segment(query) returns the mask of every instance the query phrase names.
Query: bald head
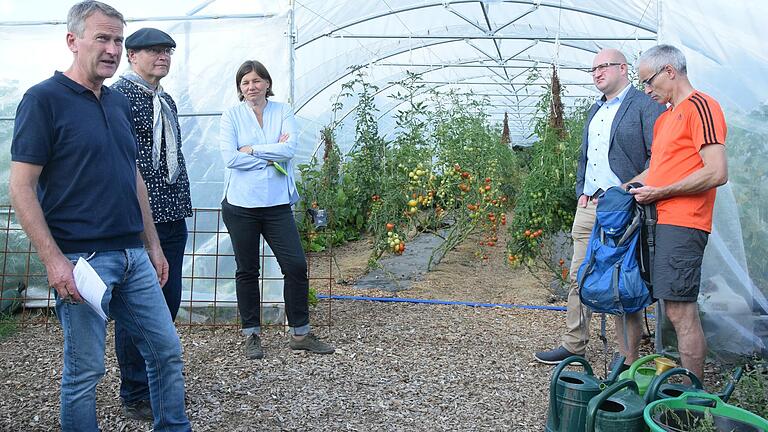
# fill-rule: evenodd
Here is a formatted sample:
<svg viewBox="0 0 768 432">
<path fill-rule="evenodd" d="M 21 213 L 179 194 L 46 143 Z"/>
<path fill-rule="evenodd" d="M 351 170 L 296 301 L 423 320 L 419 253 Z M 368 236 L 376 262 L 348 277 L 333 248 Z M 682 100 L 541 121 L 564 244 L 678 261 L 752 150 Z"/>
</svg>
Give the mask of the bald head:
<svg viewBox="0 0 768 432">
<path fill-rule="evenodd" d="M 595 58 L 595 62 L 599 64 L 607 62 L 624 63 L 626 64 L 627 62 L 626 58 L 622 52 L 616 49 L 610 48 L 605 48 L 598 52 Z"/>
<path fill-rule="evenodd" d="M 628 75 L 628 68 L 626 58 L 620 51 L 612 48 L 606 48 L 597 53 L 593 61 L 593 81 L 595 85 L 605 96 L 608 101 L 618 95 L 629 83 Z"/>
</svg>

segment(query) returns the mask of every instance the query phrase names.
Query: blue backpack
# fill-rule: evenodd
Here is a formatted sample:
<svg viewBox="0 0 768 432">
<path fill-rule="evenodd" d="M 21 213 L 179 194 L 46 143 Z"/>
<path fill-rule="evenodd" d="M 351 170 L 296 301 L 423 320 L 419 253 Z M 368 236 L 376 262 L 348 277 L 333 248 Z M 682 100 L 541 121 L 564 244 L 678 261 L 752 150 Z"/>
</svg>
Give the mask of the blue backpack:
<svg viewBox="0 0 768 432">
<path fill-rule="evenodd" d="M 622 315 L 639 311 L 652 303 L 650 291 L 650 264 L 646 261 L 648 245 L 653 253 L 653 236 L 647 237 L 648 225 L 644 206 L 637 203 L 632 195 L 620 187 L 610 187 L 599 199 L 596 212 L 596 220 L 590 239 L 585 258 L 578 271 L 577 280 L 580 291 L 581 302 L 595 312 Z"/>
</svg>

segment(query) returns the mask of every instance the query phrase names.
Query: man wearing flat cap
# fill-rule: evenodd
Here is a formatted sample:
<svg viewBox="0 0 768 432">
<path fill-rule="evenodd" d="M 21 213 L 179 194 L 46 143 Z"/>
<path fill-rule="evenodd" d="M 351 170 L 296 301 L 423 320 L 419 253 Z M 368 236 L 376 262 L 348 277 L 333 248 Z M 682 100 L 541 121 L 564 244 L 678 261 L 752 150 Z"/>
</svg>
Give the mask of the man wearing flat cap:
<svg viewBox="0 0 768 432">
<path fill-rule="evenodd" d="M 169 264 L 168 280 L 163 287 L 163 294 L 172 318 L 176 317 L 180 305 L 182 286 L 182 267 L 187 235 L 186 217 L 192 217 L 189 181 L 181 148 L 182 141 L 175 102 L 162 88 L 159 81 L 169 73 L 171 59 L 176 43 L 169 35 L 159 29 L 143 28 L 127 37 L 124 43 L 130 68 L 111 88 L 125 95 L 129 99 L 139 150 L 137 165 L 146 183 L 153 219 L 163 252 Z M 121 373 L 120 395 L 122 399 L 124 416 L 133 419 L 151 421 L 153 417 L 150 402 L 147 374 L 144 360 L 125 328 L 116 322 L 115 331 L 115 349 Z"/>
</svg>

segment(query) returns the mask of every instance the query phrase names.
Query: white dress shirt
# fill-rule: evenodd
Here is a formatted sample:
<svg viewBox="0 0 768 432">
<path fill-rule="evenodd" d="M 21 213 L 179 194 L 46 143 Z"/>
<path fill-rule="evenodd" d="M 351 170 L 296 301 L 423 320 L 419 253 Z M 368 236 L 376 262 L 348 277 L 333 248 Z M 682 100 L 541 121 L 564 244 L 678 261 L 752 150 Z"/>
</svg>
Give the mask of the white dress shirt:
<svg viewBox="0 0 768 432">
<path fill-rule="evenodd" d="M 617 96 L 608 101 L 598 100 L 599 108 L 589 124 L 587 158 L 583 194 L 591 197 L 598 189 L 607 190 L 610 186 L 619 186 L 622 182 L 610 168 L 609 159 L 610 136 L 612 123 L 619 108 L 627 94 L 631 84 L 628 84 Z"/>
</svg>

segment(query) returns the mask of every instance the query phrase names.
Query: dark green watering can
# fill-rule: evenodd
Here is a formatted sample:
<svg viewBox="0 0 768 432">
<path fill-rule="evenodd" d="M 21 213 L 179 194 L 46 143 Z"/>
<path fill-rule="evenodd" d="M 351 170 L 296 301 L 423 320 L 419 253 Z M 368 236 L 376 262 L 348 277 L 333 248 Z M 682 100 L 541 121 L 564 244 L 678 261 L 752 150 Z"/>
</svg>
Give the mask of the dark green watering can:
<svg viewBox="0 0 768 432">
<path fill-rule="evenodd" d="M 637 383 L 629 379 L 624 379 L 612 385 L 588 402 L 585 432 L 643 432 L 647 429 L 643 416 L 643 412 L 646 404 L 639 392 Z M 620 391 L 626 389 L 628 391 Z"/>
<path fill-rule="evenodd" d="M 653 379 L 645 394 L 645 400 L 647 404 L 660 399 L 672 398 L 677 397 L 686 392 L 704 392 L 702 383 L 698 377 L 688 369 L 682 368 L 672 368 Z M 691 380 L 691 385 L 676 384 L 668 383 L 669 378 L 676 375 L 682 375 L 687 377 Z"/>
<path fill-rule="evenodd" d="M 548 415 L 546 427 L 546 432 L 570 432 L 583 430 L 587 413 L 587 406 L 590 400 L 601 392 L 601 381 L 593 373 L 592 369 L 587 360 L 580 356 L 571 356 L 564 360 L 555 368 L 550 385 L 550 395 Z M 573 363 L 581 364 L 584 368 L 584 372 L 566 371 L 565 367 Z"/>
<path fill-rule="evenodd" d="M 702 384 L 698 377 L 687 369 L 681 368 L 673 368 L 656 377 L 651 383 L 645 395 L 646 404 L 659 399 L 673 398 L 678 397 L 686 392 L 704 392 Z M 728 384 L 717 395 L 723 402 L 727 402 L 734 390 L 736 384 L 740 379 L 743 373 L 743 369 L 739 367 L 734 370 Z M 680 384 L 667 383 L 668 379 L 675 375 L 683 375 L 688 377 L 691 381 L 691 386 Z"/>
</svg>

